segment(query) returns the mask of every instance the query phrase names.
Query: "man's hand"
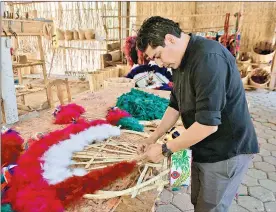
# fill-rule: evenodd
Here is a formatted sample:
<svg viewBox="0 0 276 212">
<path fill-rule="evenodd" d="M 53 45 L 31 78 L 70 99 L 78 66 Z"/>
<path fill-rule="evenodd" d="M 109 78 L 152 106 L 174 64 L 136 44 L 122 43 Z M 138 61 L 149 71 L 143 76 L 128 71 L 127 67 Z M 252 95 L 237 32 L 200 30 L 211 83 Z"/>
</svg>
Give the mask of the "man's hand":
<svg viewBox="0 0 276 212">
<path fill-rule="evenodd" d="M 141 141 L 138 146 L 137 151 L 138 155 L 139 154 L 146 152 L 149 145 L 153 144 L 157 141 L 156 140 L 150 137 L 148 138 L 147 138 Z"/>
<path fill-rule="evenodd" d="M 157 163 L 161 161 L 164 157 L 162 154 L 162 145 L 160 144 L 154 143 L 156 144 L 152 144 L 148 146 L 146 153 L 145 153 L 148 160 L 154 162 L 152 163 Z"/>
</svg>

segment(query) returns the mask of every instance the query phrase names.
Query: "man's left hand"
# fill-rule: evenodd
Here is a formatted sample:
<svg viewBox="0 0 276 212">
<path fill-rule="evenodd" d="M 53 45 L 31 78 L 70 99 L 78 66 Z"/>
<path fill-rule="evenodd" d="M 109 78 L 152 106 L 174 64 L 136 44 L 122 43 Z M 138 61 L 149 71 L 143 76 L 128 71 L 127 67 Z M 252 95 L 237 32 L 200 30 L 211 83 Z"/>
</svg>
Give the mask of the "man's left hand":
<svg viewBox="0 0 276 212">
<path fill-rule="evenodd" d="M 148 148 L 145 154 L 146 154 L 148 160 L 152 161 L 153 163 L 157 163 L 161 161 L 161 160 L 165 158 L 164 157 L 162 154 L 162 145 L 160 144 L 154 143 L 156 144 L 151 144 Z"/>
</svg>

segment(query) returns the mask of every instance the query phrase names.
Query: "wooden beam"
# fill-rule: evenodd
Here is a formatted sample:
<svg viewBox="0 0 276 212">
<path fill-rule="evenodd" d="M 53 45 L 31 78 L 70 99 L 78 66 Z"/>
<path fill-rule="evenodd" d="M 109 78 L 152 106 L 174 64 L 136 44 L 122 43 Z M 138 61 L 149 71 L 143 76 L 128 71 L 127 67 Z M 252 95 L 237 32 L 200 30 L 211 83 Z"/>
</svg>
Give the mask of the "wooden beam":
<svg viewBox="0 0 276 212">
<path fill-rule="evenodd" d="M 119 26 L 119 35 L 120 49 L 122 45 L 122 39 L 121 41 L 122 37 L 122 28 L 121 30 L 122 26 L 122 16 L 121 18 L 122 12 L 122 3 L 120 0 L 118 3 L 118 12 Z M 122 58 L 121 56 L 119 57 Z M 120 53 L 121 54 L 121 50 Z"/>
<path fill-rule="evenodd" d="M 274 56 L 271 68 L 271 80 L 269 85 L 269 89 L 272 90 L 274 90 L 276 86 L 276 54 L 274 54 Z"/>
<path fill-rule="evenodd" d="M 130 16 L 129 18 L 130 14 L 130 2 L 128 1 L 127 0 L 126 5 L 127 3 L 126 8 L 127 6 L 126 11 L 126 15 L 129 17 L 126 17 L 126 30 L 127 28 L 126 35 L 127 37 L 130 36 Z"/>
<path fill-rule="evenodd" d="M 8 35 L 11 35 L 10 31 L 9 33 L 9 28 L 13 29 L 12 30 L 12 31 L 21 36 L 39 35 L 43 35 L 43 28 L 44 24 L 53 24 L 53 22 L 51 21 L 37 21 L 29 20 L 11 19 L 2 19 L 2 27 Z M 6 35 L 2 32 L 1 31 L 1 36 L 5 36 Z"/>
<path fill-rule="evenodd" d="M 29 106 L 21 104 L 18 103 L 17 106 L 19 110 L 27 111 L 30 112 L 34 110 L 34 109 Z"/>
</svg>

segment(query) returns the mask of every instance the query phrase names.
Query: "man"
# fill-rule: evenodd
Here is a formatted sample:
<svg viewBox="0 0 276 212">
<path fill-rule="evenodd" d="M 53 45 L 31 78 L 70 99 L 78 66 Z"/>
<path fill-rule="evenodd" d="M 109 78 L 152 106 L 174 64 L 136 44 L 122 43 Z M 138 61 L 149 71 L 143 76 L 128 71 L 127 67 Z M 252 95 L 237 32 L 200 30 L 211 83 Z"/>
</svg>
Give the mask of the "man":
<svg viewBox="0 0 276 212">
<path fill-rule="evenodd" d="M 254 154 L 259 152 L 256 134 L 249 113 L 245 93 L 236 64 L 235 59 L 227 49 L 218 42 L 182 32 L 176 23 L 170 20 L 156 16 L 144 21 L 138 33 L 137 40 L 137 47 L 160 66 L 172 68 L 174 88 L 171 94 L 169 106 L 164 115 L 160 125 L 140 147 L 145 150 L 146 157 L 153 162 L 159 162 L 165 156 L 169 157 L 172 153 L 183 149 L 191 148 L 193 157 L 191 183 L 191 200 L 197 212 L 227 212 L 233 200 L 245 173 Z M 162 145 L 154 143 L 175 124 L 180 115 L 184 126 L 187 130 L 172 141 Z"/>
</svg>

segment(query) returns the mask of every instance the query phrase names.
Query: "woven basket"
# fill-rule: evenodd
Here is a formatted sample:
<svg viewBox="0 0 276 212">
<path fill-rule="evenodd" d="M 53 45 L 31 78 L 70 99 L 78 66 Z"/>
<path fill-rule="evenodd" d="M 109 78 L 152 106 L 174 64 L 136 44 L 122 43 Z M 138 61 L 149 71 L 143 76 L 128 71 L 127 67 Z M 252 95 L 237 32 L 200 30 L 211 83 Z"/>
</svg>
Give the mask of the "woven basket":
<svg viewBox="0 0 276 212">
<path fill-rule="evenodd" d="M 239 70 L 240 68 L 247 69 L 250 65 L 250 64 L 252 61 L 252 54 L 249 52 L 241 52 L 237 62 L 238 62 Z"/>
<path fill-rule="evenodd" d="M 85 40 L 85 31 L 81 29 L 78 30 L 79 38 L 81 40 Z"/>
<path fill-rule="evenodd" d="M 88 73 L 88 78 L 90 90 L 91 92 L 98 91 L 103 88 L 103 83 L 104 75 L 102 71 L 97 71 L 99 70 L 95 71 L 90 73 Z"/>
<path fill-rule="evenodd" d="M 109 165 L 123 161 L 131 161 L 139 158 L 136 152 L 137 146 L 141 140 L 150 136 L 146 133 L 143 133 L 126 130 L 122 130 L 120 136 L 110 138 L 105 142 L 90 145 L 83 151 L 75 153 L 73 157 L 76 162 L 74 163 L 73 167 L 83 167 L 89 170 L 103 168 Z M 133 198 L 140 193 L 154 189 L 156 189 L 161 192 L 165 185 L 169 184 L 168 177 L 170 170 L 167 158 L 165 158 L 162 162 L 157 164 L 140 161 L 138 164 L 142 169 L 134 171 L 128 178 L 123 181 L 115 183 L 115 185 L 100 191 L 94 194 L 88 194 L 84 195 L 84 198 L 91 199 L 107 199 L 120 196 L 131 195 Z"/>
<path fill-rule="evenodd" d="M 105 80 L 104 83 L 104 88 L 113 87 L 111 88 L 118 87 L 127 87 L 131 88 L 135 87 L 135 81 L 132 79 L 125 78 L 121 77 L 116 77 L 118 78 L 110 78 Z"/>
<path fill-rule="evenodd" d="M 124 77 L 125 76 L 130 72 L 131 68 L 129 65 L 117 65 L 117 66 L 119 69 L 119 77 Z"/>
<path fill-rule="evenodd" d="M 86 40 L 90 40 L 95 39 L 95 31 L 92 29 L 89 29 L 85 30 L 85 36 Z"/>
<path fill-rule="evenodd" d="M 253 46 L 252 53 L 252 58 L 253 62 L 258 63 L 271 63 L 273 59 L 273 57 L 275 53 L 275 45 L 272 44 L 272 43 L 264 41 L 262 41 L 257 43 Z M 263 53 L 261 53 L 265 51 L 267 52 Z M 261 67 L 261 66 L 262 65 L 258 66 Z"/>
<path fill-rule="evenodd" d="M 249 83 L 249 79 L 250 71 L 252 70 L 252 66 L 251 65 L 247 66 L 246 65 L 244 66 L 243 64 L 239 64 L 239 66 L 238 66 L 241 77 L 242 82 L 244 86 L 248 85 Z M 242 74 L 246 73 L 245 74 L 245 75 Z"/>
<path fill-rule="evenodd" d="M 79 40 L 79 34 L 77 30 L 74 30 L 73 33 L 73 39 L 75 40 Z"/>
<path fill-rule="evenodd" d="M 119 77 L 119 68 L 117 67 L 106 67 L 106 68 L 102 70 L 107 71 L 108 71 L 108 77 L 104 79 L 113 78 Z"/>
<path fill-rule="evenodd" d="M 65 32 L 62 30 L 58 28 L 57 29 L 56 31 L 57 35 L 57 39 L 60 40 L 64 40 L 65 38 Z"/>
<path fill-rule="evenodd" d="M 68 41 L 73 40 L 73 31 L 69 30 L 66 30 L 64 36 L 65 34 L 65 40 L 67 40 Z"/>
<path fill-rule="evenodd" d="M 266 69 L 258 67 L 258 68 L 253 69 L 250 74 L 249 77 L 249 84 L 254 87 L 257 88 L 266 88 L 268 84 L 270 81 L 270 75 L 268 71 Z M 266 73 L 268 77 L 266 82 L 261 84 L 256 82 L 252 80 L 252 76 L 258 73 L 260 73 L 261 72 Z"/>
</svg>

